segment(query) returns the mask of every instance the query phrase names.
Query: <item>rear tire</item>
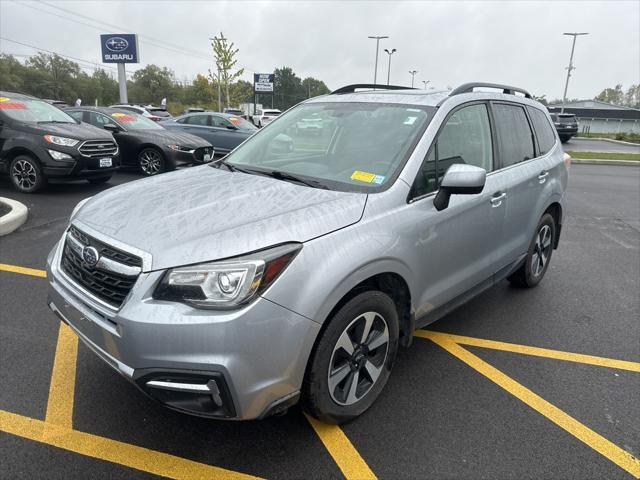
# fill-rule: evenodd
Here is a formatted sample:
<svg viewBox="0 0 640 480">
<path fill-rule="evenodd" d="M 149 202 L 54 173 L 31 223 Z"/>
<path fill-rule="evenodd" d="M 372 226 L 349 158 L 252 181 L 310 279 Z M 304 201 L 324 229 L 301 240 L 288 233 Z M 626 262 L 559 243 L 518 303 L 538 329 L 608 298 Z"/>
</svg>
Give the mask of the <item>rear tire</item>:
<svg viewBox="0 0 640 480">
<path fill-rule="evenodd" d="M 42 189 L 47 183 L 47 179 L 42 171 L 40 164 L 35 158 L 29 155 L 17 155 L 11 162 L 9 168 L 9 173 L 12 183 L 17 190 L 22 193 L 34 193 Z"/>
<path fill-rule="evenodd" d="M 352 420 L 366 411 L 378 397 L 389 377 L 398 347 L 399 328 L 398 315 L 394 301 L 384 293 L 377 291 L 367 291 L 356 296 L 343 305 L 331 319 L 317 341 L 309 361 L 302 389 L 304 408 L 313 416 L 326 423 L 339 424 Z"/>
<path fill-rule="evenodd" d="M 97 185 L 106 183 L 111 179 L 111 175 L 108 176 L 95 178 L 91 178 L 87 179 L 88 182 L 92 184 L 96 184 Z"/>
<path fill-rule="evenodd" d="M 551 259 L 556 231 L 556 227 L 554 219 L 549 213 L 543 215 L 537 226 L 523 265 L 515 272 L 507 278 L 513 285 L 523 288 L 531 288 L 537 285 L 543 278 L 548 268 Z"/>
<path fill-rule="evenodd" d="M 563 144 L 568 142 L 569 141 L 571 137 L 564 136 L 560 136 L 560 140 Z"/>
</svg>

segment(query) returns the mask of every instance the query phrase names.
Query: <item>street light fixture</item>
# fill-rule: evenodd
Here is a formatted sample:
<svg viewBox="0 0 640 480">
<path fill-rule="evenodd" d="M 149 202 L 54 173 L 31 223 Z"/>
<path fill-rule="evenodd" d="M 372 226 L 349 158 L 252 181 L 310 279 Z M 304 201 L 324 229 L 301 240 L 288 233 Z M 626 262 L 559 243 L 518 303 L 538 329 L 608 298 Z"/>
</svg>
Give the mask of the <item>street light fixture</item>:
<svg viewBox="0 0 640 480">
<path fill-rule="evenodd" d="M 423 80 L 422 82 L 424 86 L 425 91 L 427 88 L 427 84 L 430 83 L 430 80 L 426 80 L 426 81 Z"/>
<path fill-rule="evenodd" d="M 414 85 L 414 78 L 416 73 L 418 73 L 418 71 L 416 70 L 411 70 L 413 71 L 409 71 L 409 73 L 411 76 L 411 86 L 413 89 Z"/>
<path fill-rule="evenodd" d="M 387 85 L 391 84 L 390 83 L 390 74 L 391 60 L 391 56 L 397 51 L 395 48 L 390 51 L 387 49 L 383 50 L 388 54 L 389 58 L 388 67 L 388 74 Z"/>
<path fill-rule="evenodd" d="M 381 39 L 385 39 L 390 38 L 387 36 L 368 36 L 369 39 L 375 39 L 376 41 L 376 55 L 375 59 L 374 76 L 374 85 L 376 84 L 377 78 L 378 55 L 379 49 L 379 42 Z"/>
<path fill-rule="evenodd" d="M 572 46 L 569 65 L 566 69 L 567 69 L 567 74 L 563 96 L 561 111 L 560 113 L 564 113 L 567 92 L 568 88 L 569 80 L 571 76 L 571 71 L 575 69 L 572 62 L 573 58 L 576 40 L 576 36 L 588 35 L 588 32 L 574 32 L 572 33 L 566 32 L 562 35 L 569 36 L 573 36 Z"/>
</svg>

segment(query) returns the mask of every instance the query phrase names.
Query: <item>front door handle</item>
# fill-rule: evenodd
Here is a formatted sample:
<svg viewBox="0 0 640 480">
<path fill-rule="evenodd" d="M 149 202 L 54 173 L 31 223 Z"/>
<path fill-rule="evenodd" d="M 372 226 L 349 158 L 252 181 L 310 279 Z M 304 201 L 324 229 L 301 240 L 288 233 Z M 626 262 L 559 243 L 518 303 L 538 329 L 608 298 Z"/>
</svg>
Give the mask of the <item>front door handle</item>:
<svg viewBox="0 0 640 480">
<path fill-rule="evenodd" d="M 503 192 L 496 192 L 490 201 L 492 205 L 493 208 L 497 208 L 497 207 L 501 206 L 503 200 L 506 198 L 507 194 Z"/>
<path fill-rule="evenodd" d="M 545 170 L 538 175 L 538 179 L 540 184 L 544 184 L 546 181 L 546 179 L 549 174 L 549 172 Z"/>
</svg>

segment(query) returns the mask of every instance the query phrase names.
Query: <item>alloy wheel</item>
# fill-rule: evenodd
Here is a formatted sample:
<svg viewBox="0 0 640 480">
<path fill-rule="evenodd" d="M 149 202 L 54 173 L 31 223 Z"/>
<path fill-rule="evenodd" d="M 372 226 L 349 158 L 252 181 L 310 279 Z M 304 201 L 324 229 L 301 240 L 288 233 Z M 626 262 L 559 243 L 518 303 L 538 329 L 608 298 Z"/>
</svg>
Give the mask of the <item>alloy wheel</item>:
<svg viewBox="0 0 640 480">
<path fill-rule="evenodd" d="M 375 312 L 367 312 L 358 316 L 345 328 L 334 346 L 328 370 L 328 387 L 331 398 L 340 405 L 352 405 L 364 397 L 376 383 L 384 367 L 387 358 L 389 347 L 389 330 L 386 320 L 379 314 Z"/>
<path fill-rule="evenodd" d="M 154 175 L 160 172 L 162 164 L 162 157 L 157 151 L 150 149 L 142 151 L 139 158 L 141 170 L 147 175 Z"/>
<path fill-rule="evenodd" d="M 548 262 L 552 246 L 551 236 L 552 232 L 549 225 L 543 225 L 538 232 L 531 260 L 531 271 L 534 277 L 538 277 L 544 270 Z"/>
<path fill-rule="evenodd" d="M 18 160 L 13 166 L 11 174 L 15 182 L 21 189 L 28 190 L 33 188 L 37 182 L 37 176 L 38 174 L 34 166 L 28 160 Z"/>
</svg>

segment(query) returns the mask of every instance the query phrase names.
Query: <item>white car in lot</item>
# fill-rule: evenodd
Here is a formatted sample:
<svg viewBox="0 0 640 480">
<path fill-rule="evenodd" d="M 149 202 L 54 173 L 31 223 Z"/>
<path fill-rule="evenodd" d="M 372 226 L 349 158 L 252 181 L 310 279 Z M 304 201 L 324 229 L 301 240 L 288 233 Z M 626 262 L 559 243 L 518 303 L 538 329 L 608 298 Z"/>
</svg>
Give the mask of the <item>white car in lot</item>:
<svg viewBox="0 0 640 480">
<path fill-rule="evenodd" d="M 282 112 L 277 109 L 266 109 L 262 110 L 258 110 L 252 118 L 253 123 L 258 127 L 261 128 L 265 126 L 279 116 Z"/>
</svg>

